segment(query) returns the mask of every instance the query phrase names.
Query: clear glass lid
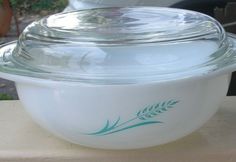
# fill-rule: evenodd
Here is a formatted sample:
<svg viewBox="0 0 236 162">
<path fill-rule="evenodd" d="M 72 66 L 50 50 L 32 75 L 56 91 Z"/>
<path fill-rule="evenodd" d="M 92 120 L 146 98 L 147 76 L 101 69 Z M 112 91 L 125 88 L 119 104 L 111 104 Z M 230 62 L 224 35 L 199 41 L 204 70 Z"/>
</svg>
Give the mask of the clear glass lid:
<svg viewBox="0 0 236 162">
<path fill-rule="evenodd" d="M 230 44 L 221 25 L 214 19 L 206 15 L 196 12 L 178 9 L 150 7 L 127 7 L 123 8 L 105 8 L 75 11 L 77 12 L 61 13 L 44 18 L 31 24 L 24 30 L 16 44 L 6 46 L 0 52 L 3 57 L 5 62 L 11 62 L 5 67 L 5 71 L 9 71 L 16 74 L 55 80 L 61 80 L 108 84 L 119 84 L 157 81 L 182 78 L 205 74 L 218 69 L 225 61 L 231 51 Z"/>
</svg>

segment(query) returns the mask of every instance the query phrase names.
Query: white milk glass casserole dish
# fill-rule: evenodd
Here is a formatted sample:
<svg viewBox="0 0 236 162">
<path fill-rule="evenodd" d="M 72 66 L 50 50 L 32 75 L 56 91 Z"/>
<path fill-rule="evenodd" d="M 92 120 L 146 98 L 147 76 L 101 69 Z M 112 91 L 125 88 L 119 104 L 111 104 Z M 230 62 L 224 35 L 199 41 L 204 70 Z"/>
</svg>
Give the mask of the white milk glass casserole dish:
<svg viewBox="0 0 236 162">
<path fill-rule="evenodd" d="M 236 68 L 235 45 L 235 36 L 227 35 L 221 25 L 216 20 L 206 15 L 188 10 L 151 7 L 125 7 L 123 8 L 103 8 L 56 14 L 35 22 L 28 26 L 21 35 L 18 41 L 9 43 L 0 47 L 0 77 L 15 81 L 19 97 L 26 110 L 36 122 L 56 135 L 71 142 L 90 147 L 112 149 L 133 149 L 153 146 L 166 143 L 177 139 L 189 134 L 204 124 L 217 110 L 221 101 L 226 94 L 232 72 Z"/>
</svg>

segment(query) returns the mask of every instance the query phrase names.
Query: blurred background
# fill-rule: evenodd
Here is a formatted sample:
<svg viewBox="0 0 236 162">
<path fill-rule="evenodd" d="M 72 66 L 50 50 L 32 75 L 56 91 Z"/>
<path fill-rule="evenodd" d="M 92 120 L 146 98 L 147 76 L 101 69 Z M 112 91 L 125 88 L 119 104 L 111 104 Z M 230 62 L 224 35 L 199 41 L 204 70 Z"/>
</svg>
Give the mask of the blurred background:
<svg viewBox="0 0 236 162">
<path fill-rule="evenodd" d="M 41 18 L 48 15 L 60 12 L 66 12 L 83 9 L 94 8 L 98 7 L 123 6 L 150 6 L 171 7 L 180 8 L 198 11 L 209 15 L 216 18 L 225 28 L 225 30 L 232 33 L 236 33 L 236 0 L 0 0 L 0 44 L 1 44 L 18 39 L 18 37 L 25 27 L 32 22 Z M 7 100 L 18 99 L 17 92 L 13 82 L 6 80 L 0 78 L 0 100 Z M 227 96 L 236 95 L 236 72 L 234 72 L 232 76 L 230 87 Z"/>
</svg>

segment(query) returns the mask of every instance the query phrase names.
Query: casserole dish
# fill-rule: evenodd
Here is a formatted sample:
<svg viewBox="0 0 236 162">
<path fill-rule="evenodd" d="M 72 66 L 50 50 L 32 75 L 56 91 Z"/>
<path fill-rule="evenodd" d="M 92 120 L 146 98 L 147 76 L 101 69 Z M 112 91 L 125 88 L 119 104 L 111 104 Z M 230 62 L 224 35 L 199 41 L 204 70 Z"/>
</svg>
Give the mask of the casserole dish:
<svg viewBox="0 0 236 162">
<path fill-rule="evenodd" d="M 235 35 L 227 34 L 217 21 L 206 15 L 192 11 L 177 9 L 150 7 L 126 7 L 122 8 L 102 8 L 77 11 L 52 15 L 30 24 L 21 35 L 18 41 L 0 46 L 0 77 L 15 81 L 20 100 L 27 111 L 37 123 L 56 135 L 71 142 L 96 148 L 115 149 L 133 149 L 154 146 L 172 141 L 189 134 L 201 126 L 216 112 L 221 101 L 225 95 L 230 81 L 231 72 L 235 70 Z"/>
</svg>

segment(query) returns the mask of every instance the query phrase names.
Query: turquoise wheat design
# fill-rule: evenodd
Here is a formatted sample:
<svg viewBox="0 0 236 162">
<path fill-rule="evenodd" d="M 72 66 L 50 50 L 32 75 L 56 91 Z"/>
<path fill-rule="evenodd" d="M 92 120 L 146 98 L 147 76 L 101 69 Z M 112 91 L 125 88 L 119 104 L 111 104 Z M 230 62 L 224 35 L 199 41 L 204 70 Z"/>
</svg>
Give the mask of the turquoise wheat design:
<svg viewBox="0 0 236 162">
<path fill-rule="evenodd" d="M 175 106 L 179 101 L 175 100 L 168 100 L 170 101 L 166 101 L 160 102 L 156 104 L 150 105 L 139 111 L 137 113 L 135 117 L 127 121 L 121 123 L 120 120 L 122 118 L 118 117 L 118 118 L 112 125 L 108 119 L 104 127 L 98 131 L 91 133 L 87 133 L 87 135 L 107 135 L 115 133 L 129 129 L 141 126 L 159 123 L 163 123 L 161 121 L 153 120 L 152 119 L 158 115 L 159 115 L 167 111 Z M 129 123 L 133 122 L 136 121 L 136 123 L 135 124 L 131 124 Z"/>
</svg>

